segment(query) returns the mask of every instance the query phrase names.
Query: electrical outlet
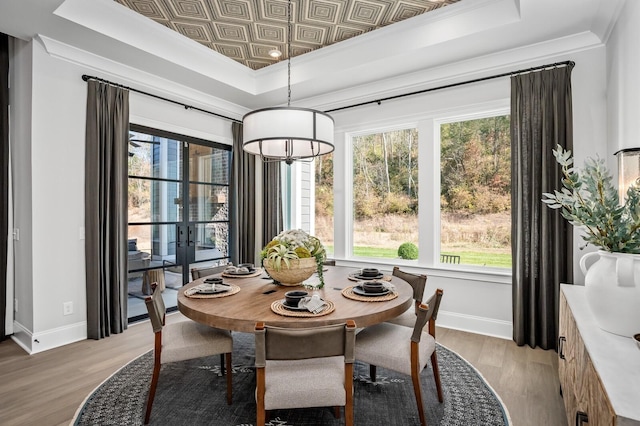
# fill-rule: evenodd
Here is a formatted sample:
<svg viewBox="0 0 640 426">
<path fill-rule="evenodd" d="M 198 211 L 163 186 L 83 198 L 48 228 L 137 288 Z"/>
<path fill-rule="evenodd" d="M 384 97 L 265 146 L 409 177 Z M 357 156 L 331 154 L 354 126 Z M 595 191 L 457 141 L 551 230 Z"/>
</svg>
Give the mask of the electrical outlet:
<svg viewBox="0 0 640 426">
<path fill-rule="evenodd" d="M 73 314 L 73 302 L 69 301 L 70 302 L 64 302 L 63 305 L 63 315 L 69 315 Z"/>
</svg>

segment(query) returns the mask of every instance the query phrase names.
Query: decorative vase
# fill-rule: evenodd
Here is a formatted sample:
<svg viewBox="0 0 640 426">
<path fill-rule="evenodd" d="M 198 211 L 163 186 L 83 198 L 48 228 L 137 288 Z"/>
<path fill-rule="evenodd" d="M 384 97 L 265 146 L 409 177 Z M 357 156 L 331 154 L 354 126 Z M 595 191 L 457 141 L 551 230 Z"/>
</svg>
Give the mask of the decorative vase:
<svg viewBox="0 0 640 426">
<path fill-rule="evenodd" d="M 283 262 L 279 271 L 274 268 L 271 261 L 266 258 L 263 265 L 268 273 L 273 279 L 286 286 L 294 286 L 301 285 L 301 283 L 313 275 L 317 270 L 316 258 L 312 257 L 310 258 L 294 259 L 290 260 L 290 265 L 288 266 Z"/>
<path fill-rule="evenodd" d="M 580 259 L 580 267 L 585 276 L 585 293 L 588 304 L 599 327 L 604 330 L 621 336 L 632 337 L 640 328 L 640 255 L 635 254 L 615 253 L 602 250 L 586 254 Z M 586 262 L 595 256 L 600 256 L 597 261 L 587 267 Z"/>
</svg>

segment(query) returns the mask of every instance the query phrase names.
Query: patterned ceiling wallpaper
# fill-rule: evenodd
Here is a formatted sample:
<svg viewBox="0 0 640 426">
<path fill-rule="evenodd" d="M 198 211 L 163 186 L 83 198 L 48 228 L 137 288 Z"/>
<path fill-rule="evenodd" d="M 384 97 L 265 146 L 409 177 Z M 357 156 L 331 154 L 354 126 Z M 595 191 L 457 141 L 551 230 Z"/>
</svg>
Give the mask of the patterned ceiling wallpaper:
<svg viewBox="0 0 640 426">
<path fill-rule="evenodd" d="M 113 0 L 189 38 L 254 70 L 270 65 L 286 58 L 287 22 L 287 1 L 281 0 Z M 292 0 L 292 17 L 293 27 L 291 49 L 291 57 L 304 54 L 406 19 L 455 3 L 461 0 Z M 268 51 L 275 48 L 281 50 L 284 55 L 279 59 L 270 58 Z"/>
</svg>

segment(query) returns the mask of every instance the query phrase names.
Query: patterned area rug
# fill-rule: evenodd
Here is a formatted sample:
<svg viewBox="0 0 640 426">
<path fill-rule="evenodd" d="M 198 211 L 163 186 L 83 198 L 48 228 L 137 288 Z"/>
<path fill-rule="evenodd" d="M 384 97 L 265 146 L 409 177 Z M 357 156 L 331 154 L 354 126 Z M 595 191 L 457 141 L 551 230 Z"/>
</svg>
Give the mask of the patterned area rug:
<svg viewBox="0 0 640 426">
<path fill-rule="evenodd" d="M 233 373 L 233 405 L 227 405 L 225 398 L 226 383 L 220 372 L 218 356 L 164 365 L 161 372 L 151 418 L 152 425 L 203 425 L 250 426 L 255 424 L 254 338 L 252 334 L 234 332 Z M 441 404 L 437 401 L 435 386 L 430 366 L 423 370 L 421 379 L 428 425 L 465 426 L 511 425 L 508 412 L 498 397 L 473 366 L 454 352 L 438 344 L 437 351 L 445 402 Z M 72 425 L 141 425 L 152 369 L 152 351 L 132 361 L 108 379 L 91 394 L 79 409 Z M 368 365 L 356 362 L 354 370 L 354 416 L 356 425 L 420 425 L 410 377 L 378 367 L 377 382 L 373 383 L 368 378 Z M 269 426 L 319 426 L 344 424 L 344 417 L 335 419 L 331 408 L 271 410 Z"/>
</svg>

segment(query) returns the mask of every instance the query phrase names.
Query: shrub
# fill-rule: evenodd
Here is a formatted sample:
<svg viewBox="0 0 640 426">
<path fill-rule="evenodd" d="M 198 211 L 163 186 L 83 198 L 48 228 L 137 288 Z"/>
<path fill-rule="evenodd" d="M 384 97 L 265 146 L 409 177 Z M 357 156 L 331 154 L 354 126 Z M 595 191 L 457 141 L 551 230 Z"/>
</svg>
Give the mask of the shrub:
<svg viewBox="0 0 640 426">
<path fill-rule="evenodd" d="M 407 259 L 412 260 L 418 259 L 418 248 L 415 244 L 408 242 L 404 242 L 406 243 L 401 244 L 398 250 L 398 256 L 403 259 Z"/>
</svg>

